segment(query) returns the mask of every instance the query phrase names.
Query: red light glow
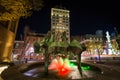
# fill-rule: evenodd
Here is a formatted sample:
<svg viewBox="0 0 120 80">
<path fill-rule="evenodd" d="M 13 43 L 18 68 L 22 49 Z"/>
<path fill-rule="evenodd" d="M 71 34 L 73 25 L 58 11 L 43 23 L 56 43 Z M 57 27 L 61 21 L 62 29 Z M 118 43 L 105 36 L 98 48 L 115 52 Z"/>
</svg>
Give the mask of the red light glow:
<svg viewBox="0 0 120 80">
<path fill-rule="evenodd" d="M 50 64 L 48 69 L 53 71 L 57 71 L 59 73 L 56 75 L 61 76 L 66 76 L 71 70 L 71 68 L 70 63 L 68 59 L 64 59 L 64 61 L 61 57 L 60 59 L 53 59 L 51 63 Z"/>
<path fill-rule="evenodd" d="M 59 67 L 58 75 L 63 76 L 67 75 L 70 71 L 70 69 L 68 68 L 61 67 L 60 69 Z"/>
</svg>

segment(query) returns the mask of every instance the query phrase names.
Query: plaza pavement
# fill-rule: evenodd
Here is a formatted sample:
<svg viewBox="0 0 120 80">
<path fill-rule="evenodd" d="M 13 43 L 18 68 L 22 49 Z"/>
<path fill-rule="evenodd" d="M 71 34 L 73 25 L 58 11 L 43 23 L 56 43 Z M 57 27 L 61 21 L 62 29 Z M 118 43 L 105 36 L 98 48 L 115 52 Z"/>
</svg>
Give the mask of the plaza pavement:
<svg viewBox="0 0 120 80">
<path fill-rule="evenodd" d="M 103 64 L 99 63 L 95 63 L 92 61 L 86 61 L 85 63 L 92 65 L 93 65 L 100 68 L 102 70 L 101 73 L 102 74 L 94 73 L 95 72 L 91 73 L 91 71 L 85 71 L 87 72 L 83 71 L 84 76 L 83 74 L 83 79 L 80 80 L 83 80 L 120 80 L 120 75 L 119 77 L 120 71 L 119 72 L 120 68 L 120 61 L 116 61 L 114 60 L 112 61 L 108 61 Z M 38 78 L 33 76 L 29 76 L 28 74 L 28 76 L 24 75 L 21 73 L 21 69 L 24 69 L 30 66 L 30 65 L 31 64 L 35 64 L 31 62 L 30 61 L 30 64 L 24 64 L 14 66 L 9 68 L 2 73 L 2 75 L 1 75 L 4 80 L 66 80 L 66 79 L 70 80 L 70 78 L 59 79 L 57 78 L 58 79 L 52 78 L 50 78 L 50 76 L 47 78 Z M 72 80 L 77 80 L 75 79 L 79 80 L 81 77 L 77 68 L 75 67 L 73 72 L 70 72 L 72 73 L 67 76 L 71 77 Z M 27 71 L 30 72 L 30 69 Z M 51 76 L 53 76 L 52 74 Z M 2 80 L 1 78 L 0 80 Z M 38 69 L 37 70 L 38 72 Z M 35 72 L 36 74 L 36 71 Z M 88 78 L 90 79 L 87 79 Z"/>
</svg>

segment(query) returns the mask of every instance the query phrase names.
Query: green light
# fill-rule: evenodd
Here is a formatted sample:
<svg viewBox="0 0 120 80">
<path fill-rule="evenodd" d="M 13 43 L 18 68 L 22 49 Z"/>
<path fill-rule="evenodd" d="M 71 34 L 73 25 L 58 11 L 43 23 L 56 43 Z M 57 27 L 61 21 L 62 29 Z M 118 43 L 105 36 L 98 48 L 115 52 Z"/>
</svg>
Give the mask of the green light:
<svg viewBox="0 0 120 80">
<path fill-rule="evenodd" d="M 80 68 L 82 68 L 82 70 L 90 70 L 90 66 L 85 66 Z"/>
<path fill-rule="evenodd" d="M 74 63 L 70 63 L 70 67 L 76 66 Z"/>
<path fill-rule="evenodd" d="M 75 64 L 71 63 L 70 66 L 73 67 L 74 65 Z"/>
</svg>

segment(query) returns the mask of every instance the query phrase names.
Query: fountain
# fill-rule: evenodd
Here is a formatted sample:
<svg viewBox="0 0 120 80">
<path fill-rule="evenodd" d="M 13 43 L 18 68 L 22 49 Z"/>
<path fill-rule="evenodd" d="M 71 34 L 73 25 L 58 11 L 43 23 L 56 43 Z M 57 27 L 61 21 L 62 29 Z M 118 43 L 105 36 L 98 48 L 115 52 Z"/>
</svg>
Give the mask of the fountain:
<svg viewBox="0 0 120 80">
<path fill-rule="evenodd" d="M 64 76 L 70 73 L 70 72 L 72 68 L 70 65 L 70 62 L 68 58 L 63 59 L 62 57 L 57 56 L 56 58 L 52 60 L 48 68 L 50 71 L 56 72 L 58 76 Z"/>
</svg>

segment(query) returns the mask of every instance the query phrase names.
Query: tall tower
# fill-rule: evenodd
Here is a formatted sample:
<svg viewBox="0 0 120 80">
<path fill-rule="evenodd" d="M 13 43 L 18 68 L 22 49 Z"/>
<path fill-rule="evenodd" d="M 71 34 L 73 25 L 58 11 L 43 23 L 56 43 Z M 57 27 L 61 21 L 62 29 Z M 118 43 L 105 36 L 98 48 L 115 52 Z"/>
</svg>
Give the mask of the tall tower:
<svg viewBox="0 0 120 80">
<path fill-rule="evenodd" d="M 109 32 L 107 30 L 106 34 L 107 42 L 106 40 L 107 44 L 107 48 L 106 46 L 107 50 L 107 54 L 115 54 L 114 50 L 111 43 Z"/>
<path fill-rule="evenodd" d="M 62 41 L 62 37 L 61 39 L 62 36 L 62 33 L 65 32 L 66 33 L 67 41 L 70 42 L 70 27 L 69 16 L 69 12 L 71 11 L 64 9 L 52 8 L 51 11 L 51 27 L 52 35 L 53 33 L 55 37 L 55 41 Z"/>
</svg>

